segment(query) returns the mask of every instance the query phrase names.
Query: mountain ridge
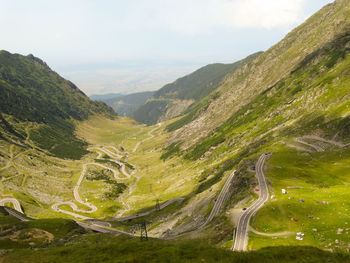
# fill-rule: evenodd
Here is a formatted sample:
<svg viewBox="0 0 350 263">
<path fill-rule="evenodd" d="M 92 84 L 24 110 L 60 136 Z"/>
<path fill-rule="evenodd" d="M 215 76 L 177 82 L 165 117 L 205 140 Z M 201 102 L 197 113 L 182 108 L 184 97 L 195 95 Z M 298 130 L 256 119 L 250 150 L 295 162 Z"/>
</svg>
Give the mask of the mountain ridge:
<svg viewBox="0 0 350 263">
<path fill-rule="evenodd" d="M 229 64 L 216 63 L 207 65 L 185 76 L 178 79 L 172 83 L 166 85 L 157 91 L 155 93 L 147 102 L 134 112 L 133 118 L 140 122 L 150 125 L 157 123 L 159 121 L 163 121 L 168 120 L 182 114 L 189 106 L 198 101 L 212 92 L 217 88 L 224 77 L 228 74 L 237 70 L 241 67 L 253 60 L 261 54 L 261 52 L 257 52 L 237 62 Z"/>
<path fill-rule="evenodd" d="M 216 90 L 220 95 L 210 102 L 206 110 L 201 112 L 194 120 L 181 126 L 177 126 L 171 137 L 170 142 L 184 141 L 183 148 L 187 148 L 201 140 L 211 133 L 223 123 L 248 102 L 258 94 L 273 86 L 281 79 L 286 76 L 309 54 L 315 51 L 330 41 L 349 27 L 348 19 L 350 15 L 349 7 L 345 1 L 337 1 L 332 4 L 327 5 L 311 17 L 304 23 L 292 31 L 281 41 L 259 56 L 256 60 L 226 77 L 225 82 Z"/>
</svg>

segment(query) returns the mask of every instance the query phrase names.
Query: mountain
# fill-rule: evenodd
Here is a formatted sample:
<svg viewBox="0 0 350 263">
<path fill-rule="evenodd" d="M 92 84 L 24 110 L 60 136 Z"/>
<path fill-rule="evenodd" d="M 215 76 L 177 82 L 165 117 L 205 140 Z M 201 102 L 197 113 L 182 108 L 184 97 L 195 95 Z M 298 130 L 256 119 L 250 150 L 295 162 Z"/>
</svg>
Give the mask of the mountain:
<svg viewBox="0 0 350 263">
<path fill-rule="evenodd" d="M 106 94 L 94 94 L 88 97 L 92 100 L 103 101 L 110 99 L 118 98 L 119 97 L 124 96 L 124 94 L 120 93 L 110 93 Z"/>
<path fill-rule="evenodd" d="M 255 141 L 266 136 L 275 137 L 281 133 L 311 130 L 317 127 L 329 127 L 321 130 L 329 136 L 337 130 L 337 137 L 346 138 L 347 126 L 341 127 L 341 123 L 346 124 L 348 119 L 348 113 L 343 109 L 348 102 L 349 88 L 345 84 L 348 80 L 345 68 L 338 66 L 347 63 L 348 42 L 347 37 L 349 33 L 349 2 L 340 0 L 325 7 L 287 35 L 283 40 L 262 54 L 249 64 L 233 73 L 229 74 L 217 89 L 215 97 L 211 96 L 204 98 L 201 105 L 197 105 L 178 120 L 166 127 L 172 132 L 171 143 L 181 143 L 181 148 L 186 150 L 191 158 L 198 158 L 208 150 L 222 144 L 226 147 L 240 141 L 247 143 Z M 333 123 L 331 131 L 329 123 Z"/>
<path fill-rule="evenodd" d="M 184 77 L 179 79 L 172 83 L 166 85 L 159 90 L 142 106 L 134 112 L 133 116 L 135 120 L 150 125 L 157 123 L 159 121 L 167 120 L 182 114 L 189 106 L 198 101 L 212 92 L 217 88 L 228 73 L 234 72 L 259 56 L 262 52 L 258 52 L 240 61 L 230 64 L 211 64 L 201 68 L 194 72 Z"/>
<path fill-rule="evenodd" d="M 1 123 L 0 138 L 24 144 L 25 138 L 30 136 L 35 145 L 50 152 L 53 155 L 69 158 L 80 158 L 81 154 L 86 153 L 84 149 L 85 143 L 74 136 L 73 132 L 74 128 L 73 120 L 79 121 L 87 119 L 90 115 L 99 114 L 112 118 L 115 114 L 112 109 L 101 102 L 92 101 L 72 83 L 64 79 L 50 69 L 46 63 L 32 55 L 24 56 L 17 54 L 12 54 L 6 51 L 0 51 L 0 96 L 2 99 L 0 106 L 0 114 Z M 29 131 L 28 127 L 29 123 L 33 124 L 33 128 Z M 74 150 L 67 150 L 71 148 Z"/>
<path fill-rule="evenodd" d="M 113 108 L 116 113 L 121 116 L 132 116 L 136 109 L 137 109 L 141 106 L 146 103 L 146 102 L 154 93 L 153 91 L 150 91 L 146 92 L 142 92 L 125 95 L 122 95 L 111 98 L 107 97 L 99 100 L 102 101 L 108 105 Z"/>
</svg>

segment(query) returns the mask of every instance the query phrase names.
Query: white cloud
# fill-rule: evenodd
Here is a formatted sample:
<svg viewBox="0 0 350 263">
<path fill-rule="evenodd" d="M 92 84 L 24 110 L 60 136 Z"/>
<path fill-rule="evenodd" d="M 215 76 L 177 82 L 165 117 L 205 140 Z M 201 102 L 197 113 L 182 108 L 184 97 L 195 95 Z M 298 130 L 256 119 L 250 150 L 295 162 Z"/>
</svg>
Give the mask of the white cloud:
<svg viewBox="0 0 350 263">
<path fill-rule="evenodd" d="M 302 21 L 303 17 L 303 10 L 302 5 L 304 0 L 175 0 L 140 0 L 131 2 L 130 11 L 131 15 L 125 19 L 123 25 L 126 29 L 144 27 L 150 29 L 167 29 L 173 31 L 184 33 L 202 33 L 222 26 L 232 28 L 262 28 L 269 29 L 277 27 L 288 27 Z"/>
</svg>

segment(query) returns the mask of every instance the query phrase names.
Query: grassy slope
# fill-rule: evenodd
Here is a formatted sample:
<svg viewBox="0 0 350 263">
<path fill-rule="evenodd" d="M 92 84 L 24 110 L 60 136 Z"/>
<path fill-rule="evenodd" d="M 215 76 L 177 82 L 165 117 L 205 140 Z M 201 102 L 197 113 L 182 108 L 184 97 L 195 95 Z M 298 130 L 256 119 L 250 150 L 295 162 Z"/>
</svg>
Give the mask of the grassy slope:
<svg viewBox="0 0 350 263">
<path fill-rule="evenodd" d="M 270 89 L 277 85 L 281 85 L 280 81 L 288 77 L 306 57 L 316 51 L 321 49 L 340 35 L 348 32 L 350 12 L 349 1 L 336 1 L 335 3 L 328 5 L 313 16 L 300 26 L 287 35 L 284 39 L 264 53 L 251 63 L 235 73 L 228 75 L 223 83 L 217 90 L 220 95 L 213 98 L 200 109 L 196 109 L 196 114 L 190 118 L 190 122 L 184 121 L 171 129 L 178 129 L 172 136 L 171 141 L 184 141 L 182 147 L 187 148 L 216 133 L 216 129 L 219 127 L 231 117 L 235 117 L 241 113 L 245 106 L 255 100 L 257 107 L 259 101 L 254 99 L 264 92 L 271 94 Z M 313 98 L 308 98 L 307 105 L 311 104 Z M 314 92 L 313 97 L 317 97 L 318 92 Z M 291 84 L 297 88 L 296 82 Z M 287 89 L 290 83 L 284 86 Z M 291 105 L 291 112 L 292 110 L 295 105 Z M 267 110 L 263 106 L 261 110 Z"/>
<path fill-rule="evenodd" d="M 225 123 L 217 129 L 215 133 L 193 147 L 188 152 L 186 157 L 195 160 L 199 158 L 212 147 L 216 146 L 224 142 L 216 151 L 224 151 L 233 146 L 242 145 L 242 139 L 245 144 L 260 141 L 269 140 L 273 138 L 280 139 L 295 135 L 302 135 L 318 129 L 317 133 L 322 133 L 326 136 L 331 136 L 337 133 L 338 139 L 347 139 L 349 134 L 349 83 L 348 72 L 350 61 L 349 51 L 346 44 L 350 41 L 349 33 L 343 35 L 316 52 L 315 56 L 303 61 L 287 78 L 282 79 L 275 85 L 260 94 L 237 112 Z M 307 104 L 307 109 L 303 106 Z"/>
<path fill-rule="evenodd" d="M 266 174 L 270 184 L 270 193 L 276 196 L 261 209 L 252 221 L 252 226 L 258 231 L 272 233 L 284 231 L 301 232 L 306 233 L 303 241 L 296 240 L 294 235 L 287 237 L 282 236 L 278 238 L 264 237 L 251 234 L 250 241 L 250 247 L 257 249 L 269 245 L 273 246 L 284 245 L 306 245 L 318 247 L 323 249 L 346 250 L 350 243 L 349 233 L 350 227 L 348 212 L 350 205 L 350 195 L 347 189 L 350 182 L 350 148 L 340 149 L 330 147 L 326 152 L 317 153 L 300 152 L 284 145 L 276 146 L 275 151 L 267 165 L 268 170 Z M 287 189 L 288 195 L 282 195 L 281 188 Z M 298 220 L 297 222 L 291 221 L 295 216 Z M 299 202 L 300 198 L 305 202 Z"/>
<path fill-rule="evenodd" d="M 52 244 L 58 241 L 67 239 L 74 235 L 78 235 L 86 232 L 72 220 L 60 219 L 43 219 L 23 222 L 7 214 L 7 212 L 2 208 L 0 208 L 0 227 L 1 231 L 0 244 L 0 249 L 13 249 L 26 248 L 41 247 L 51 243 Z"/>
<path fill-rule="evenodd" d="M 255 261 L 264 262 L 315 262 L 332 260 L 330 262 L 346 262 L 350 257 L 345 254 L 333 254 L 308 247 L 293 247 L 289 248 L 283 247 L 270 248 L 249 253 L 237 253 L 209 246 L 206 240 L 186 240 L 168 241 L 151 239 L 147 242 L 142 242 L 137 238 L 133 238 L 121 236 L 115 236 L 108 234 L 99 234 L 81 229 L 74 221 L 62 219 L 50 219 L 22 222 L 7 214 L 4 210 L 0 208 L 0 226 L 2 233 L 0 240 L 0 248 L 2 252 L 0 262 L 117 262 L 198 262 L 202 261 L 209 262 L 251 262 Z"/>
<path fill-rule="evenodd" d="M 230 251 L 215 248 L 207 245 L 205 241 L 201 240 L 189 241 L 167 241 L 151 240 L 147 242 L 140 242 L 139 239 L 133 239 L 122 237 L 115 237 L 108 235 L 89 234 L 82 237 L 80 243 L 73 239 L 67 247 L 53 247 L 48 249 L 32 250 L 17 250 L 4 255 L 2 262 L 108 262 L 243 262 L 259 262 L 274 263 L 280 262 L 287 263 L 296 262 L 300 263 L 305 262 L 346 262 L 350 258 L 346 255 L 338 254 L 334 254 L 307 247 L 285 248 L 283 247 L 271 248 L 249 253 L 234 253 Z"/>
</svg>

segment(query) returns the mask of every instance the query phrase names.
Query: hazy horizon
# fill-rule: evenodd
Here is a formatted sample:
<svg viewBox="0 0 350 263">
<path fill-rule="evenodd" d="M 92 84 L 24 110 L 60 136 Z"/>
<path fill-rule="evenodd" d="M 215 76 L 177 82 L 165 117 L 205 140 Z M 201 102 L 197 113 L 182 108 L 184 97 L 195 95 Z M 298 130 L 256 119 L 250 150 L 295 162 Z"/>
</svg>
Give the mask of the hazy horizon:
<svg viewBox="0 0 350 263">
<path fill-rule="evenodd" d="M 156 89 L 207 64 L 214 63 L 232 63 L 253 53 L 266 50 L 283 38 L 288 32 L 326 4 L 334 1 L 328 0 L 269 0 L 265 1 L 255 0 L 152 0 L 116 1 L 106 0 L 48 1 L 40 0 L 30 1 L 19 0 L 4 2 L 0 11 L 0 20 L 4 26 L 0 37 L 2 45 L 0 48 L 10 52 L 26 55 L 31 53 L 47 62 L 52 69 L 73 82 L 88 95 L 108 93 L 130 93 Z"/>
</svg>

